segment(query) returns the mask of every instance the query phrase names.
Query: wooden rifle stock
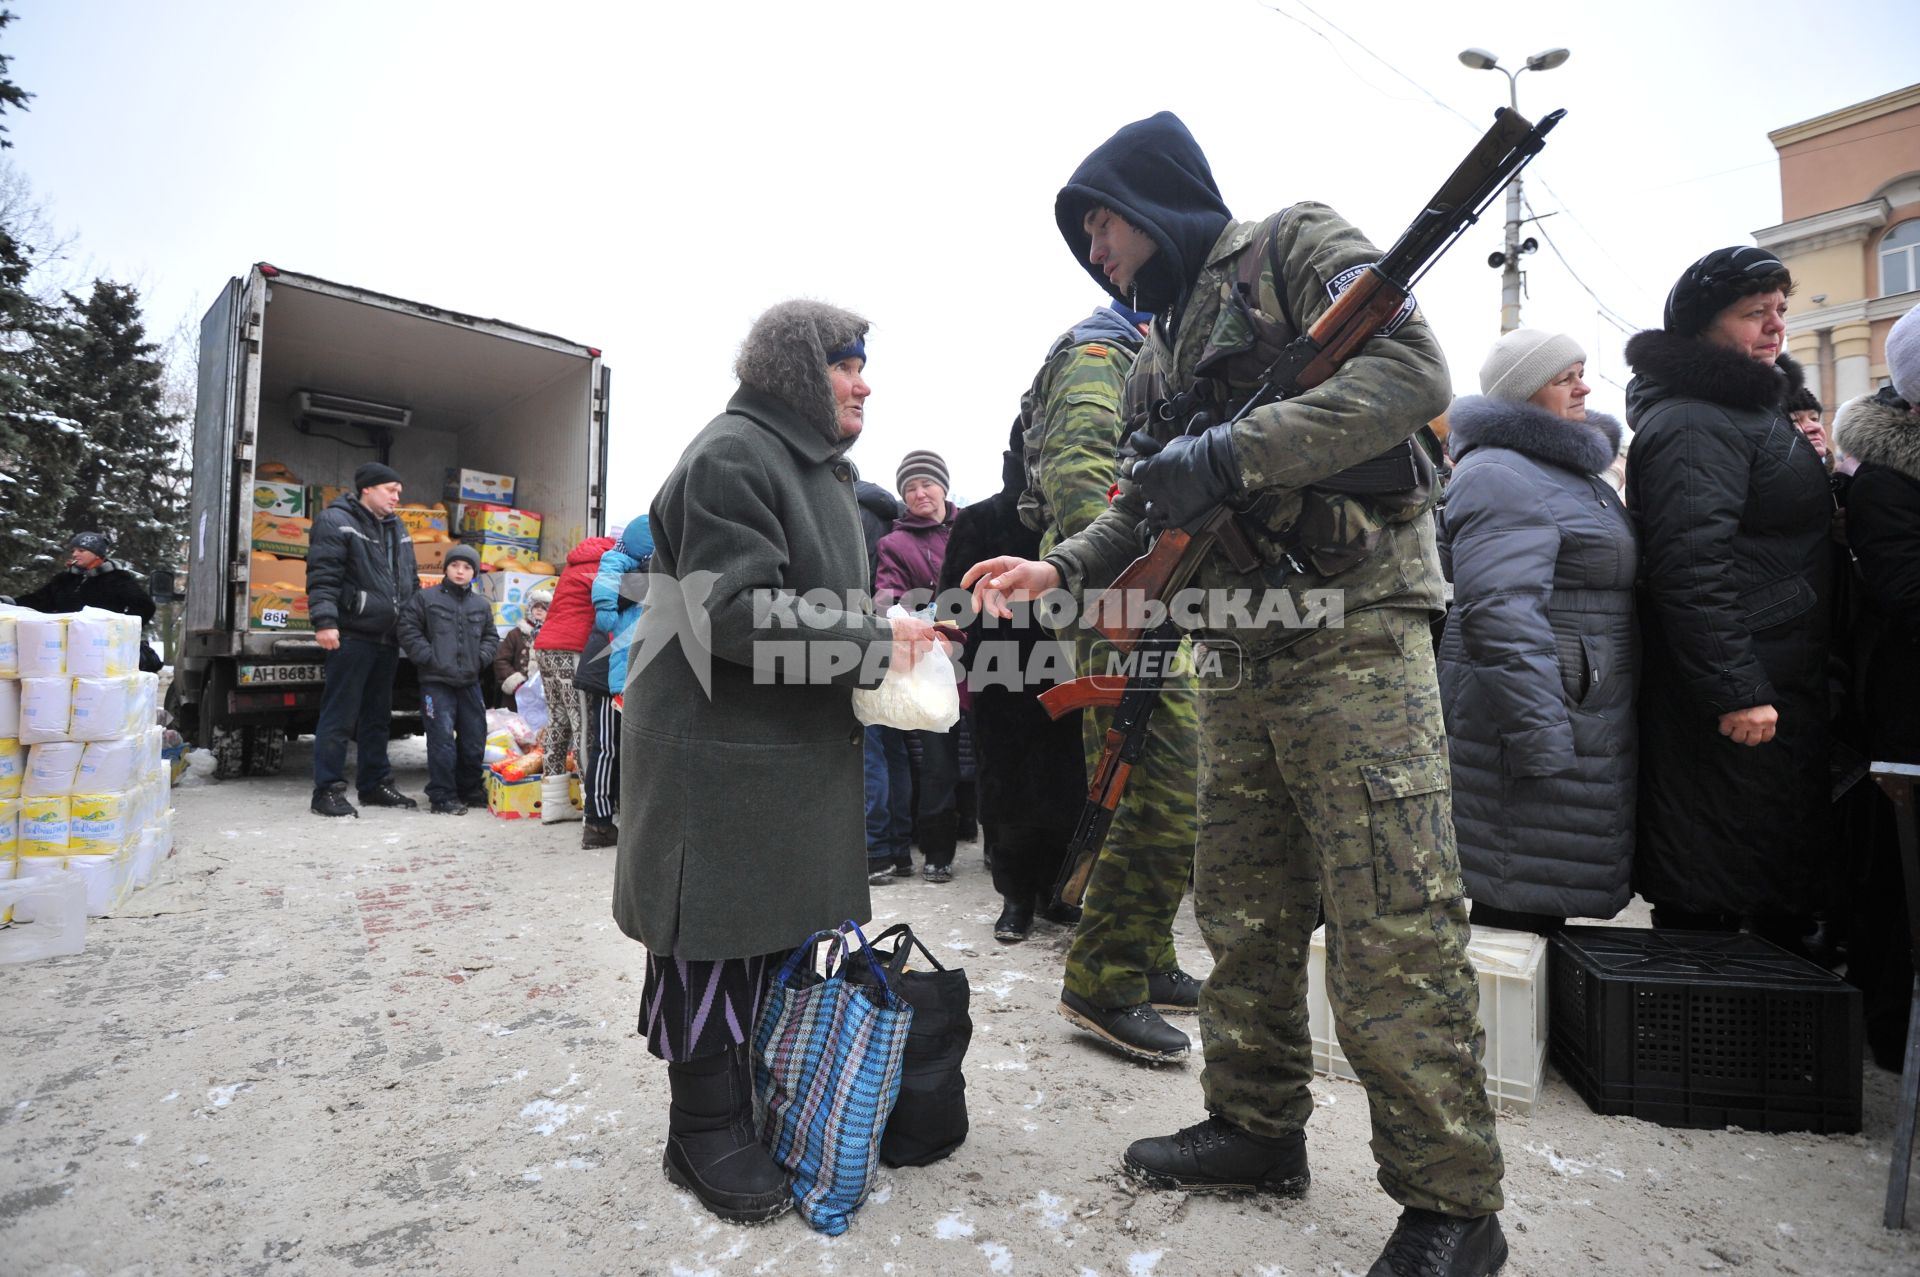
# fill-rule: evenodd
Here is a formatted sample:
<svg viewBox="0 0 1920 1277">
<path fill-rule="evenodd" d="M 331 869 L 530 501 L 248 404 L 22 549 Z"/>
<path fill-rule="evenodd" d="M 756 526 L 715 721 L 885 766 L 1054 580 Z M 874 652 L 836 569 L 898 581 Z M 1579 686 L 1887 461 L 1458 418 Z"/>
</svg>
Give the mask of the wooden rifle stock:
<svg viewBox="0 0 1920 1277">
<path fill-rule="evenodd" d="M 1330 378 L 1366 341 L 1385 328 L 1407 299 L 1409 290 L 1388 280 L 1377 266 L 1369 266 L 1314 323 L 1306 336 L 1318 349 L 1291 379 L 1294 393 L 1315 387 Z"/>
<path fill-rule="evenodd" d="M 1110 708 L 1118 705 L 1127 685 L 1125 677 L 1090 675 L 1063 682 L 1039 694 L 1037 698 L 1052 720 L 1057 720 L 1069 713 L 1090 708 Z"/>
<path fill-rule="evenodd" d="M 1191 530 L 1170 528 L 1160 534 L 1147 553 L 1134 561 L 1108 587 L 1094 598 L 1089 609 L 1092 627 L 1124 654 L 1133 651 L 1144 634 L 1164 619 L 1156 614 L 1185 584 L 1211 547 L 1218 545 L 1238 572 L 1255 571 L 1260 565 L 1258 554 L 1229 507 L 1218 507 Z"/>
</svg>

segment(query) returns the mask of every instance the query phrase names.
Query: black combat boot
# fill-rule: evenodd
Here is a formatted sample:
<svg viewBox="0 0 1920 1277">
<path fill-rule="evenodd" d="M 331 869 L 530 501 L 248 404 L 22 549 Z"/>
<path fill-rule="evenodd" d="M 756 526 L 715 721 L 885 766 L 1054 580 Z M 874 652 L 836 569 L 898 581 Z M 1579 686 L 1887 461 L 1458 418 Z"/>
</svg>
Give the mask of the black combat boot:
<svg viewBox="0 0 1920 1277">
<path fill-rule="evenodd" d="M 1011 897 L 1003 897 L 1003 908 L 994 925 L 994 935 L 997 940 L 1009 943 L 1016 943 L 1026 939 L 1032 927 L 1034 910 L 1031 901 L 1018 901 Z"/>
<path fill-rule="evenodd" d="M 734 1223 L 755 1223 L 774 1218 L 794 1205 L 787 1175 L 755 1137 L 751 1070 L 746 1047 L 737 1045 L 720 1054 L 668 1066 L 672 1099 L 663 1165 L 668 1180 L 692 1193 L 712 1214 Z"/>
<path fill-rule="evenodd" d="M 1202 982 L 1177 967 L 1169 971 L 1152 973 L 1147 978 L 1149 1003 L 1155 1010 L 1164 1013 L 1197 1013 Z"/>
<path fill-rule="evenodd" d="M 419 803 L 414 799 L 406 796 L 398 791 L 390 781 L 383 781 L 372 789 L 362 792 L 360 796 L 362 805 L 369 807 L 383 807 L 407 809 L 417 809 Z"/>
<path fill-rule="evenodd" d="M 469 807 L 459 800 L 436 800 L 431 803 L 430 810 L 432 814 L 463 816 L 468 813 Z"/>
<path fill-rule="evenodd" d="M 345 796 L 346 786 L 344 782 L 337 782 L 324 789 L 315 789 L 310 807 L 313 813 L 329 817 L 358 816 L 358 811 Z"/>
<path fill-rule="evenodd" d="M 1505 1264 L 1509 1251 L 1496 1214 L 1470 1219 L 1407 1207 L 1380 1256 L 1368 1271 L 1368 1277 L 1489 1277 Z"/>
<path fill-rule="evenodd" d="M 1212 1114 L 1204 1121 L 1168 1136 L 1148 1138 L 1131 1143 L 1123 1158 L 1123 1168 L 1130 1177 L 1156 1188 L 1202 1192 L 1241 1193 L 1262 1192 L 1298 1197 L 1306 1192 L 1310 1181 L 1303 1131 L 1279 1138 L 1258 1137 Z"/>
<path fill-rule="evenodd" d="M 617 846 L 618 834 L 616 826 L 611 823 L 600 823 L 584 822 L 581 847 L 585 849 L 599 849 Z"/>
<path fill-rule="evenodd" d="M 1180 1059 L 1191 1050 L 1191 1041 L 1185 1033 L 1169 1024 L 1147 1003 L 1115 1008 L 1099 1008 L 1063 987 L 1059 1012 L 1071 1022 L 1089 1031 L 1101 1040 L 1130 1057 L 1157 1063 Z"/>
</svg>

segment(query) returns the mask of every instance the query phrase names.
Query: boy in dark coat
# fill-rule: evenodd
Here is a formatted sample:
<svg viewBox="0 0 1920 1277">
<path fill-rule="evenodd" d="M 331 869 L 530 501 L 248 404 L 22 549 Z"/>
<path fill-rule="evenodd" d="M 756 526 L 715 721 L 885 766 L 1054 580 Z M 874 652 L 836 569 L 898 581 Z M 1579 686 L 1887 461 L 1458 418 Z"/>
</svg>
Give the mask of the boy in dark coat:
<svg viewBox="0 0 1920 1277">
<path fill-rule="evenodd" d="M 420 680 L 429 759 L 428 797 L 434 814 L 464 815 L 470 805 L 486 804 L 481 772 L 486 724 L 480 684 L 482 672 L 491 667 L 499 644 L 490 604 L 473 590 L 472 581 L 480 562 L 476 550 L 461 544 L 447 554 L 444 580 L 439 586 L 414 594 L 400 610 L 398 625 L 400 641 Z"/>
</svg>

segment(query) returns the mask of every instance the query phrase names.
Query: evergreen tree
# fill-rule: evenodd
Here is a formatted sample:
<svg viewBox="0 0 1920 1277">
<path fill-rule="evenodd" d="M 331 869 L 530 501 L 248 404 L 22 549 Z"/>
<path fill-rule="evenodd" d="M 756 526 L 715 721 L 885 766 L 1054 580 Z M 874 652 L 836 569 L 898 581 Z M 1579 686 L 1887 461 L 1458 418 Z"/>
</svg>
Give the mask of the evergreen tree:
<svg viewBox="0 0 1920 1277">
<path fill-rule="evenodd" d="M 181 418 L 161 407 L 163 371 L 153 343 L 147 341 L 136 289 L 99 279 L 87 298 L 65 295 L 72 322 L 51 346 L 47 393 L 52 409 L 78 427 L 83 449 L 60 523 L 64 531 L 102 531 L 113 541 L 115 560 L 143 575 L 177 558 L 186 518 L 183 485 Z"/>
<path fill-rule="evenodd" d="M 71 337 L 61 315 L 34 297 L 26 286 L 33 264 L 30 251 L 16 240 L 10 226 L 0 223 L 0 506 L 9 512 L 0 526 L 0 594 L 17 595 L 37 587 L 63 563 L 68 534 L 62 519 L 74 491 L 75 472 L 84 451 L 80 428 L 49 403 L 48 388 L 48 347 L 62 345 Z"/>
<path fill-rule="evenodd" d="M 0 115 L 10 108 L 24 111 L 29 109 L 26 104 L 34 95 L 23 90 L 13 82 L 7 74 L 11 60 L 10 56 L 0 54 Z M 17 16 L 10 11 L 0 10 L 0 34 Z M 0 124 L 0 149 L 11 148 L 12 142 L 3 136 L 8 130 L 4 124 Z"/>
</svg>

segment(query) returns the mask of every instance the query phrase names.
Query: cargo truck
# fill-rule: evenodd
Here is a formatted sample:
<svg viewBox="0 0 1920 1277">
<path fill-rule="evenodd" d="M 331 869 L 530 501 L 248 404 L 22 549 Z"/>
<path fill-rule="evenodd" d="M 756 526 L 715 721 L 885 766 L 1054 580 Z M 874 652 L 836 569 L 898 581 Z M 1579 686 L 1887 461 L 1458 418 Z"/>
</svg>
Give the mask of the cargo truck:
<svg viewBox="0 0 1920 1277">
<path fill-rule="evenodd" d="M 168 702 L 187 741 L 214 752 L 217 777 L 274 773 L 289 735 L 312 732 L 317 720 L 324 656 L 305 615 L 303 527 L 366 460 L 382 461 L 402 474 L 406 505 L 439 505 L 450 534 L 457 535 L 461 501 L 446 486 L 464 476 L 476 496 L 540 515 L 537 556 L 558 565 L 579 538 L 604 532 L 609 374 L 598 349 L 499 320 L 479 318 L 259 263 L 228 283 L 201 323 L 184 598 Z M 396 684 L 396 735 L 418 727 L 418 685 L 404 660 Z M 513 482 L 511 501 L 492 488 L 504 478 Z M 422 543 L 428 564 L 445 547 Z"/>
</svg>

